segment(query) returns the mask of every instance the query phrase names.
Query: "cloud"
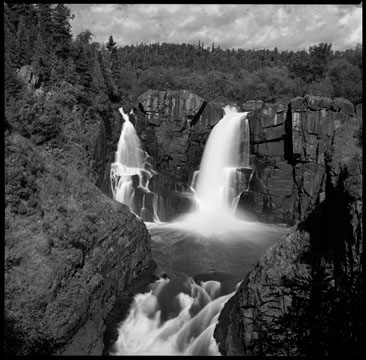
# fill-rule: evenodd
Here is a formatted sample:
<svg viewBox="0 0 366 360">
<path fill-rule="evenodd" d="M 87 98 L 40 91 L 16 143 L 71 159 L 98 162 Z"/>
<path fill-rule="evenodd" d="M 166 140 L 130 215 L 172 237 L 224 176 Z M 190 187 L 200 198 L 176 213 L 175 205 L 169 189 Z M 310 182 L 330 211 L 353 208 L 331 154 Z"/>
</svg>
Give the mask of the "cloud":
<svg viewBox="0 0 366 360">
<path fill-rule="evenodd" d="M 75 35 L 83 30 L 88 29 L 95 34 L 95 41 L 106 42 L 111 34 L 119 46 L 141 43 L 168 42 L 197 44 L 199 40 L 207 46 L 211 46 L 212 42 L 224 49 L 229 48 L 256 49 L 265 48 L 272 49 L 277 46 L 280 50 L 290 50 L 307 49 L 312 45 L 322 42 L 332 43 L 334 49 L 344 49 L 353 47 L 358 43 L 362 43 L 362 6 L 348 5 L 276 5 L 272 4 L 250 5 L 197 4 L 199 5 L 177 4 L 68 4 L 75 16 L 72 25 Z"/>
</svg>

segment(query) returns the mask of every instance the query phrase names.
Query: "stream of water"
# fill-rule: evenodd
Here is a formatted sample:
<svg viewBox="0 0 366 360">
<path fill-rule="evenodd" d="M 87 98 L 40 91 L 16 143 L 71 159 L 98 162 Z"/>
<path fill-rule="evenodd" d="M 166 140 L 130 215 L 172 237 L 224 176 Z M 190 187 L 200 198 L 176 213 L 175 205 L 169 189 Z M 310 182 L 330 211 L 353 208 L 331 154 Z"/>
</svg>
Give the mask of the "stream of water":
<svg viewBox="0 0 366 360">
<path fill-rule="evenodd" d="M 224 116 L 212 130 L 206 144 L 199 169 L 193 178 L 192 189 L 195 205 L 193 211 L 170 223 L 161 223 L 156 215 L 153 221 L 145 221 L 152 238 L 152 253 L 157 265 L 168 275 L 151 284 L 146 293 L 136 295 L 127 317 L 119 326 L 117 340 L 110 351 L 110 355 L 220 355 L 213 334 L 221 309 L 256 262 L 274 242 L 281 238 L 287 231 L 286 226 L 265 224 L 257 222 L 246 221 L 235 216 L 235 205 L 241 192 L 247 190 L 252 173 L 249 161 L 249 128 L 246 112 L 238 112 L 234 107 L 226 107 Z M 111 181 L 114 198 L 134 209 L 133 199 L 134 193 L 140 185 L 148 194 L 148 181 L 142 181 L 144 165 L 139 141 L 133 126 L 121 107 L 121 113 L 125 120 L 116 156 L 116 162 L 112 164 Z M 139 185 L 134 186 L 133 174 L 139 176 Z"/>
</svg>

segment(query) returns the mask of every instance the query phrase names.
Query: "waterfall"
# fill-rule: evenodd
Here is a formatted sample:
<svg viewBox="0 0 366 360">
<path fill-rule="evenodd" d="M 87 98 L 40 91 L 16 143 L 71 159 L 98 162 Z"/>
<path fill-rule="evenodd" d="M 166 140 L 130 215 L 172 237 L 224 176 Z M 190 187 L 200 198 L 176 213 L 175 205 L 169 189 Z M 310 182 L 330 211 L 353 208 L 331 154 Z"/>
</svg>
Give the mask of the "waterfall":
<svg viewBox="0 0 366 360">
<path fill-rule="evenodd" d="M 247 123 L 247 112 L 238 113 L 235 108 L 227 106 L 224 110 L 226 115 L 218 122 L 211 132 L 205 147 L 200 166 L 195 194 L 200 213 L 206 213 L 219 212 L 222 214 L 226 214 L 230 212 L 231 204 L 233 200 L 231 190 L 234 190 L 236 173 L 236 169 L 242 166 L 249 167 L 249 149 L 247 145 L 244 149 L 246 153 L 244 157 L 245 164 L 240 164 L 240 156 L 241 124 L 244 119 Z M 243 137 L 248 144 L 249 132 Z M 245 128 L 246 132 L 249 129 Z"/>
<path fill-rule="evenodd" d="M 195 210 L 191 213 L 183 216 L 171 225 L 177 228 L 188 229 L 206 236 L 226 232 L 243 226 L 242 222 L 237 219 L 234 214 L 241 192 L 248 190 L 252 172 L 250 165 L 249 132 L 249 126 L 247 116 L 248 112 L 237 112 L 236 107 L 226 106 L 224 110 L 224 116 L 213 128 L 206 143 L 199 170 L 194 173 L 191 185 L 193 192 L 195 204 Z"/>
<path fill-rule="evenodd" d="M 220 313 L 227 300 L 232 296 L 240 281 L 274 240 L 279 238 L 285 232 L 283 228 L 237 219 L 232 209 L 237 204 L 241 192 L 248 190 L 253 171 L 250 167 L 249 138 L 249 127 L 246 112 L 237 112 L 234 108 L 226 107 L 224 116 L 216 125 L 211 132 L 205 147 L 199 171 L 195 171 L 192 177 L 191 186 L 196 205 L 195 210 L 172 223 L 146 223 L 152 238 L 152 252 L 157 265 L 163 269 L 168 269 L 166 278 L 162 278 L 151 285 L 147 292 L 136 295 L 125 320 L 118 326 L 118 339 L 108 351 L 112 355 L 220 355 L 213 333 Z M 134 191 L 127 191 L 122 185 L 117 185 L 117 195 L 121 192 L 121 199 L 133 202 Z M 123 180 L 126 188 L 132 189 L 135 175 L 128 180 Z M 125 169 L 125 164 L 116 162 L 113 167 L 119 176 L 118 169 Z M 142 199 L 142 209 L 146 211 L 148 195 L 146 192 Z M 154 196 L 152 200 L 156 209 L 160 199 Z M 129 140 L 121 136 L 123 142 Z"/>
<path fill-rule="evenodd" d="M 150 178 L 156 173 L 152 168 L 151 164 L 146 161 L 147 154 L 141 148 L 141 144 L 134 126 L 129 119 L 129 115 L 125 113 L 121 106 L 119 110 L 124 120 L 115 157 L 115 162 L 111 164 L 111 170 L 110 175 L 113 198 L 118 201 L 126 205 L 137 215 L 145 221 L 159 221 L 157 206 L 158 202 L 155 198 L 160 195 L 151 193 L 148 187 Z M 147 205 L 147 194 L 154 195 L 148 199 L 153 199 Z"/>
</svg>

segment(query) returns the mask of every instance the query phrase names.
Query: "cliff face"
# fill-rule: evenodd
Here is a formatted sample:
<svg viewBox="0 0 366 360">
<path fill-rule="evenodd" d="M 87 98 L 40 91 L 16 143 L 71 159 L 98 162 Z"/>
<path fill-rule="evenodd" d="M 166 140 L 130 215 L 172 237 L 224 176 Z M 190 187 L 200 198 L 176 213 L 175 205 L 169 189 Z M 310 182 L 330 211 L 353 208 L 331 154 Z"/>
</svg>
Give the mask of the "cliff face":
<svg viewBox="0 0 366 360">
<path fill-rule="evenodd" d="M 211 129 L 223 117 L 223 109 L 216 105 L 208 103 L 200 97 L 185 90 L 179 91 L 162 91 L 150 90 L 139 97 L 138 109 L 133 119 L 136 130 L 142 142 L 143 149 L 150 155 L 149 160 L 159 174 L 150 180 L 150 189 L 162 196 L 165 212 L 161 220 L 170 220 L 180 214 L 189 210 L 191 202 L 181 193 L 188 190 L 194 171 L 199 169 L 205 143 Z"/>
<path fill-rule="evenodd" d="M 325 176 L 324 184 L 325 200 L 317 207 L 286 237 L 274 245 L 247 276 L 234 296 L 228 301 L 220 315 L 214 334 L 221 353 L 225 355 L 275 355 L 297 356 L 302 355 L 324 356 L 329 355 L 358 355 L 362 354 L 361 339 L 365 330 L 363 321 L 364 315 L 362 272 L 363 251 L 362 238 L 362 175 L 361 150 L 354 135 L 357 126 L 352 122 L 335 130 L 331 145 L 324 158 Z"/>
<path fill-rule="evenodd" d="M 300 220 L 304 220 L 313 209 L 325 199 L 325 163 L 324 156 L 330 148 L 335 136 L 337 129 L 345 125 L 354 128 L 358 126 L 355 116 L 354 105 L 347 100 L 339 98 L 332 100 L 328 98 L 306 96 L 293 99 L 290 103 L 270 105 L 259 101 L 249 101 L 242 106 L 245 111 L 250 111 L 248 116 L 251 132 L 251 149 L 253 156 L 252 166 L 255 170 L 248 194 L 244 192 L 239 206 L 245 209 L 249 206 L 249 211 L 262 221 L 280 221 L 291 225 Z"/>
<path fill-rule="evenodd" d="M 107 197 L 94 185 L 98 178 L 103 156 L 103 122 L 99 119 L 88 118 L 80 122 L 74 113 L 70 113 L 69 121 L 63 125 L 62 132 L 56 139 L 35 145 L 35 139 L 26 139 L 15 131 L 6 133 L 5 144 L 5 355 L 49 354 L 101 355 L 103 350 L 103 334 L 106 328 L 105 319 L 115 304 L 117 297 L 141 274 L 154 267 L 150 245 L 150 236 L 144 224 L 123 205 Z"/>
<path fill-rule="evenodd" d="M 339 98 L 332 100 L 327 98 L 307 96 L 303 98 L 296 98 L 287 104 L 267 104 L 260 101 L 249 101 L 241 105 L 241 111 L 249 111 L 248 118 L 250 129 L 251 163 L 253 174 L 249 189 L 243 192 L 238 207 L 249 218 L 267 222 L 283 222 L 291 225 L 305 218 L 325 198 L 325 164 L 324 157 L 331 145 L 337 129 L 349 123 L 356 127 L 354 106 L 348 100 Z M 156 91 L 150 90 L 139 97 L 139 103 L 134 120 L 136 129 L 142 141 L 143 148 L 150 156 L 150 161 L 159 175 L 151 180 L 150 189 L 162 195 L 166 212 L 172 218 L 188 209 L 191 203 L 178 194 L 187 190 L 194 172 L 198 170 L 206 141 L 212 128 L 223 117 L 223 110 L 220 106 L 206 102 L 201 98 L 187 91 Z"/>
</svg>

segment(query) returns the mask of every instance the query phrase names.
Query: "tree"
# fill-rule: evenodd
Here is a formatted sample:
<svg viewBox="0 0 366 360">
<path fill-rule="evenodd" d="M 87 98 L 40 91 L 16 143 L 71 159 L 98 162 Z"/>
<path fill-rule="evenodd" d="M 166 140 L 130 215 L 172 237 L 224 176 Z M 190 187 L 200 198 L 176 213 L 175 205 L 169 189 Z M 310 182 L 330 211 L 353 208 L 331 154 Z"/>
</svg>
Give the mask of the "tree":
<svg viewBox="0 0 366 360">
<path fill-rule="evenodd" d="M 105 44 L 107 50 L 112 53 L 117 51 L 116 43 L 113 39 L 113 37 L 111 34 L 110 36 L 107 43 L 106 42 L 106 46 Z"/>
<path fill-rule="evenodd" d="M 91 77 L 91 73 L 93 65 L 93 55 L 91 46 L 91 42 L 93 35 L 90 30 L 85 30 L 77 35 L 74 44 L 74 48 L 73 55 L 74 53 L 75 70 L 79 77 L 80 85 L 84 86 L 88 89 L 91 85 L 92 78 Z"/>
<path fill-rule="evenodd" d="M 329 69 L 327 75 L 332 83 L 334 90 L 334 96 L 346 98 L 355 104 L 362 102 L 362 75 L 361 71 L 358 66 L 352 65 L 348 60 L 344 59 L 338 59 L 330 62 Z"/>
<path fill-rule="evenodd" d="M 52 47 L 53 34 L 53 30 L 54 30 L 52 17 L 53 9 L 51 8 L 51 4 L 43 3 L 45 4 L 37 4 L 38 26 L 38 31 L 49 53 L 51 51 Z"/>
<path fill-rule="evenodd" d="M 312 72 L 314 73 L 316 80 L 324 78 L 328 63 L 331 59 L 332 53 L 332 44 L 321 43 L 318 45 L 310 46 L 309 51 L 311 59 L 312 68 Z"/>
<path fill-rule="evenodd" d="M 71 13 L 69 8 L 68 8 L 62 4 L 58 4 L 54 10 L 53 17 L 53 41 L 54 49 L 56 56 L 61 58 L 65 60 L 69 57 L 71 49 L 72 39 L 71 26 L 68 20 L 71 20 L 75 17 Z"/>
<path fill-rule="evenodd" d="M 51 76 L 50 56 L 49 49 L 44 42 L 43 38 L 39 32 L 38 34 L 34 50 L 34 54 L 32 58 L 32 65 L 34 73 L 39 76 L 41 81 L 48 86 Z"/>
</svg>

